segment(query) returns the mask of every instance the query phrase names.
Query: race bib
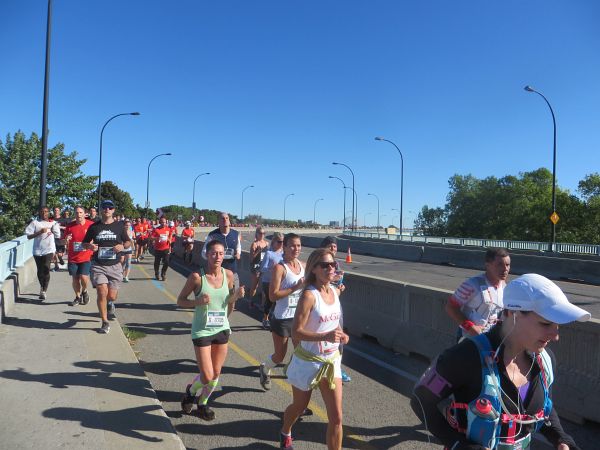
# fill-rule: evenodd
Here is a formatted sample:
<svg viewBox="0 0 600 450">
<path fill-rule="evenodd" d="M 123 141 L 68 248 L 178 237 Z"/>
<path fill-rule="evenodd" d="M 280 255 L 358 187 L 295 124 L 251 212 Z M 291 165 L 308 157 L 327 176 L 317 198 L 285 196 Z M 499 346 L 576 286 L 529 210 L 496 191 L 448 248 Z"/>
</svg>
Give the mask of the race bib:
<svg viewBox="0 0 600 450">
<path fill-rule="evenodd" d="M 168 239 L 168 235 L 164 234 L 160 234 L 159 237 L 159 242 L 166 242 Z"/>
<path fill-rule="evenodd" d="M 296 291 L 294 292 L 288 296 L 288 307 L 291 308 L 296 308 L 300 297 L 301 291 Z"/>
<path fill-rule="evenodd" d="M 73 251 L 75 252 L 79 252 L 84 251 L 84 249 L 82 243 L 83 242 L 73 242 Z"/>
<path fill-rule="evenodd" d="M 235 250 L 231 248 L 226 248 L 224 254 L 224 259 L 234 259 L 235 255 Z"/>
<path fill-rule="evenodd" d="M 114 247 L 99 247 L 98 252 L 98 259 L 108 260 L 112 260 L 116 259 L 116 254 L 113 248 Z"/>
<path fill-rule="evenodd" d="M 503 442 L 498 443 L 497 448 L 499 450 L 529 450 L 531 442 L 531 434 L 524 437 L 513 443 L 501 443 Z"/>
<path fill-rule="evenodd" d="M 191 238 L 187 238 L 186 241 L 188 243 L 193 243 L 194 241 L 194 239 L 190 237 Z"/>
<path fill-rule="evenodd" d="M 136 237 L 139 237 L 143 234 L 141 232 L 135 232 Z"/>
<path fill-rule="evenodd" d="M 334 343 L 327 341 L 319 341 L 319 349 L 320 353 L 325 354 L 330 354 L 338 350 L 339 346 L 339 343 Z"/>
<path fill-rule="evenodd" d="M 225 322 L 225 311 L 210 311 L 210 309 L 207 313 L 207 319 L 206 326 L 210 328 L 216 328 L 224 326 Z"/>
</svg>

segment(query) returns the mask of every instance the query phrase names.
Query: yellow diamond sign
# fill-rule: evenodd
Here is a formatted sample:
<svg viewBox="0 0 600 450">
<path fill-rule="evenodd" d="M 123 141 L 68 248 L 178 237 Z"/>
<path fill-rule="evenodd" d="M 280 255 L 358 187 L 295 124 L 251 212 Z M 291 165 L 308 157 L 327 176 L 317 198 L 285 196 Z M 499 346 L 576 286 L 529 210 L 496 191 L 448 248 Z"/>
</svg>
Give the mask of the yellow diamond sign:
<svg viewBox="0 0 600 450">
<path fill-rule="evenodd" d="M 555 225 L 560 219 L 557 213 L 555 212 L 554 211 L 550 217 L 550 221 Z"/>
</svg>

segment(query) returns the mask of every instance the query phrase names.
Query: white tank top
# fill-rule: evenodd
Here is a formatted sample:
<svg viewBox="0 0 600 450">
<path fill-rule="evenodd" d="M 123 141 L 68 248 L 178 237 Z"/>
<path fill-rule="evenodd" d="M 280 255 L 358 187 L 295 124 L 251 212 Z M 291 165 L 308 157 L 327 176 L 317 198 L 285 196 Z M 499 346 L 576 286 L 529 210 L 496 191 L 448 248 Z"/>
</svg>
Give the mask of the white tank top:
<svg viewBox="0 0 600 450">
<path fill-rule="evenodd" d="M 295 313 L 298 301 L 302 291 L 302 287 L 289 295 L 275 302 L 274 315 L 275 318 L 280 320 L 293 318 Z M 280 285 L 280 289 L 282 290 L 291 288 L 300 278 L 304 277 L 304 267 L 300 263 L 301 269 L 299 274 L 295 274 L 287 264 L 282 261 L 280 264 L 284 266 L 286 273 Z"/>
<path fill-rule="evenodd" d="M 338 295 L 335 288 L 331 287 L 334 297 L 334 302 L 330 305 L 325 302 L 317 289 L 310 285 L 307 289 L 315 296 L 315 304 L 309 315 L 305 328 L 308 332 L 325 333 L 334 330 L 339 326 L 341 315 L 341 308 Z M 339 348 L 339 343 L 333 343 L 326 341 L 301 341 L 300 345 L 306 350 L 314 354 L 324 357 L 329 357 Z"/>
</svg>

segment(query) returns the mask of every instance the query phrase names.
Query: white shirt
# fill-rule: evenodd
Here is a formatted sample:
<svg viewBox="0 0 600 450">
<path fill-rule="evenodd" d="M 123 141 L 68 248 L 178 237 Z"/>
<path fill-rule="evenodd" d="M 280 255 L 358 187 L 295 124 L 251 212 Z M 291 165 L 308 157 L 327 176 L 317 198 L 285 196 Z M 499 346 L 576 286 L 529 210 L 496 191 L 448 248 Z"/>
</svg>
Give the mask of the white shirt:
<svg viewBox="0 0 600 450">
<path fill-rule="evenodd" d="M 59 239 L 61 235 L 59 223 L 55 221 L 46 221 L 35 219 L 26 227 L 25 234 L 29 235 L 35 234 L 43 228 L 48 228 L 47 232 L 39 235 L 34 238 L 33 249 L 33 255 L 38 256 L 42 256 L 48 254 L 55 253 L 56 249 L 54 239 Z"/>
</svg>

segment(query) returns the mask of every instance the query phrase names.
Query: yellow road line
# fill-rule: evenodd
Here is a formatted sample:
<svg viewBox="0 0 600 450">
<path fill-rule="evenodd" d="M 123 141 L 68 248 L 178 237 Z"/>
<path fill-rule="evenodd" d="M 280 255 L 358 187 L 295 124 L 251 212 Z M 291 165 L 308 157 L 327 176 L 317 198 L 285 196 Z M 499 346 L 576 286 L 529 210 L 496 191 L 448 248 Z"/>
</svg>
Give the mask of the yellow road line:
<svg viewBox="0 0 600 450">
<path fill-rule="evenodd" d="M 230 340 L 229 341 L 229 347 L 251 366 L 259 366 L 260 362 L 247 352 Z M 376 450 L 376 448 L 372 446 L 366 441 L 358 435 L 348 433 L 349 427 L 344 427 L 344 436 L 349 439 L 353 440 L 359 449 L 368 450 Z M 326 411 L 312 401 L 309 402 L 309 407 L 318 418 L 325 423 L 328 423 L 328 419 Z M 291 396 L 292 394 L 292 389 L 289 384 L 280 379 L 272 379 L 272 381 Z M 162 289 L 155 285 L 165 296 L 177 304 L 177 298 L 163 286 Z M 149 278 L 151 278 L 150 274 L 142 267 L 137 264 L 136 268 L 140 270 L 143 274 Z M 193 317 L 194 313 L 191 311 L 186 311 L 187 314 Z"/>
</svg>

